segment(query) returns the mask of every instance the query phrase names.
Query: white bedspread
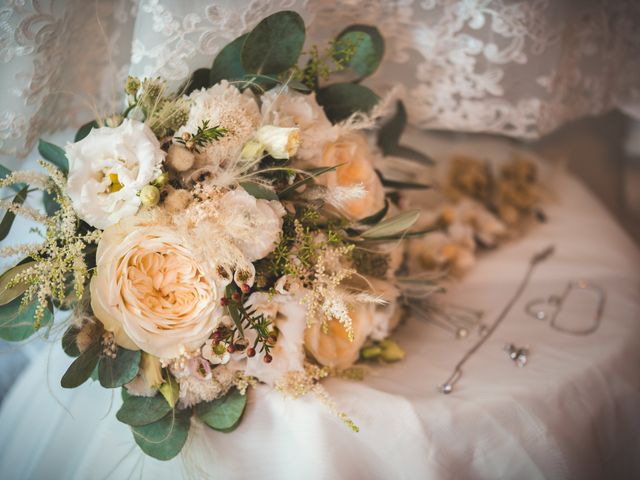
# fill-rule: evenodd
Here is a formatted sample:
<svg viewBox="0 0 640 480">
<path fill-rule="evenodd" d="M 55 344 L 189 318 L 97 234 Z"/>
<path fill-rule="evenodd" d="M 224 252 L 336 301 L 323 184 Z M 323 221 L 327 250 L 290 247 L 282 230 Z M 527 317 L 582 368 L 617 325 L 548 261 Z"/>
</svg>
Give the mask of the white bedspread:
<svg viewBox="0 0 640 480">
<path fill-rule="evenodd" d="M 403 363 L 374 368 L 364 381 L 329 380 L 325 385 L 335 402 L 359 424 L 360 433 L 353 433 L 312 397 L 293 401 L 263 387 L 252 390 L 244 420 L 238 429 L 229 435 L 205 429 L 193 436 L 184 458 L 162 463 L 145 457 L 135 445 L 128 427 L 114 419 L 121 397 L 93 382 L 68 392 L 59 387 L 59 380 L 70 361 L 56 345 L 41 354 L 23 374 L 6 399 L 0 413 L 0 477 L 4 479 L 79 479 L 119 478 L 180 479 L 191 472 L 193 478 L 258 479 L 391 479 L 414 478 L 457 479 L 586 479 L 640 478 L 640 255 L 637 248 L 589 192 L 572 177 L 563 175 L 555 186 L 559 201 L 546 209 L 550 222 L 536 228 L 527 236 L 481 258 L 474 270 L 446 294 L 450 301 L 486 311 L 486 320 L 492 321 L 514 292 L 532 254 L 552 243 L 557 248 L 554 256 L 538 268 L 527 290 L 500 327 L 469 363 L 454 393 L 447 397 L 436 390 L 477 336 L 461 340 L 436 327 L 411 318 L 399 331 L 396 338 L 409 354 Z M 562 291 L 569 279 L 588 278 L 606 289 L 607 300 L 600 328 L 590 336 L 573 336 L 560 333 L 523 313 L 526 301 Z M 531 353 L 527 367 L 517 368 L 502 349 L 505 342 L 529 346 Z M 591 322 L 584 308 L 567 308 L 563 322 Z"/>
</svg>

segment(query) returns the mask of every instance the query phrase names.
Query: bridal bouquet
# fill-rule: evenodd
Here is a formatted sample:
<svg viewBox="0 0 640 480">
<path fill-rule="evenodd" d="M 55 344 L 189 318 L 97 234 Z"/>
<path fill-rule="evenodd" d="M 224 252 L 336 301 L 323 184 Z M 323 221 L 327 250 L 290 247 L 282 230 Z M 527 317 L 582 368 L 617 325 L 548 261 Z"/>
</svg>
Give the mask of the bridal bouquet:
<svg viewBox="0 0 640 480">
<path fill-rule="evenodd" d="M 43 173 L 2 171 L 0 186 L 18 192 L 0 205 L 7 212 L 0 226 L 0 237 L 4 240 L 17 213 L 42 224 L 42 243 L 2 247 L 1 255 L 25 257 L 0 277 L 0 337 L 14 341 L 24 340 L 39 330 L 52 332 L 54 311 L 72 310 L 61 339 L 64 351 L 74 358 L 60 383 L 71 389 L 92 378 L 106 388 L 122 388 L 123 403 L 116 417 L 131 427 L 136 442 L 146 454 L 165 461 L 178 454 L 186 442 L 192 416 L 215 430 L 227 432 L 237 426 L 245 409 L 248 387 L 261 382 L 292 396 L 316 393 L 353 429 L 358 429 L 321 389 L 320 379 L 333 375 L 357 375 L 352 366 L 361 358 L 389 361 L 401 359 L 405 353 L 388 336 L 402 315 L 399 295 L 421 288 L 434 289 L 433 281 L 403 278 L 403 238 L 424 234 L 414 228 L 420 212 L 399 209 L 399 189 L 421 189 L 427 186 L 384 178 L 376 167 L 388 154 L 428 164 L 426 156 L 397 143 L 407 118 L 400 103 L 393 117 L 380 128 L 385 102 L 359 82 L 375 71 L 383 55 L 384 43 L 377 29 L 359 24 L 347 28 L 324 49 L 314 46 L 304 52 L 305 26 L 299 15 L 288 10 L 271 15 L 220 51 L 210 68 L 196 70 L 186 85 L 172 92 L 162 78 L 126 79 L 127 102 L 122 111 L 84 125 L 64 149 L 40 140 Z M 24 202 L 36 188 L 43 192 L 44 212 Z"/>
</svg>

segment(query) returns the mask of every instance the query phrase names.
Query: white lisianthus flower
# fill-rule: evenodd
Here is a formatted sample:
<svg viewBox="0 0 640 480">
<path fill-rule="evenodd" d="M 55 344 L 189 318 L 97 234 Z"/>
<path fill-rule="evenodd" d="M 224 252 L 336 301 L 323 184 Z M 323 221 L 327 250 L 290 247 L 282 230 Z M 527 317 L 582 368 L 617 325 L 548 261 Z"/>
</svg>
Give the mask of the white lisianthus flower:
<svg viewBox="0 0 640 480">
<path fill-rule="evenodd" d="M 261 111 L 264 125 L 274 125 L 282 127 L 295 127 L 299 129 L 301 142 L 296 157 L 308 164 L 314 164 L 321 155 L 326 144 L 337 140 L 337 131 L 327 118 L 322 107 L 317 102 L 313 93 L 307 95 L 291 90 L 286 87 L 276 87 L 261 96 Z"/>
<path fill-rule="evenodd" d="M 64 148 L 69 162 L 69 172 L 67 184 L 67 192 L 79 217 L 96 228 L 104 229 L 116 223 L 123 218 L 136 214 L 141 204 L 138 194 L 142 188 L 160 175 L 160 169 L 165 155 L 151 130 L 143 123 L 126 118 L 121 125 L 114 128 L 104 127 L 91 130 L 88 136 L 78 142 L 69 144 Z"/>
<path fill-rule="evenodd" d="M 296 154 L 300 145 L 300 134 L 298 128 L 279 127 L 271 125 L 265 125 L 260 128 L 256 134 L 256 139 L 273 158 L 278 159 L 288 159 Z"/>
<path fill-rule="evenodd" d="M 219 83 L 207 89 L 194 90 L 189 96 L 191 107 L 187 123 L 175 133 L 178 137 L 185 133 L 195 134 L 198 128 L 202 126 L 203 122 L 208 121 L 210 127 L 217 126 L 224 128 L 226 132 L 223 137 L 206 145 L 203 149 L 195 153 L 196 162 L 194 167 L 199 168 L 208 165 L 218 166 L 228 160 L 238 157 L 245 143 L 251 139 L 261 122 L 260 110 L 254 96 L 248 88 L 243 94 L 233 85 L 224 80 Z"/>
<path fill-rule="evenodd" d="M 203 265 L 196 261 L 187 245 L 187 241 L 171 227 L 158 225 L 147 225 L 138 217 L 132 217 L 106 229 L 98 245 L 97 254 L 97 271 L 90 281 L 91 303 L 95 315 L 103 324 L 106 330 L 114 333 L 117 344 L 128 349 L 140 349 L 161 359 L 172 359 L 185 351 L 199 349 L 222 320 L 222 308 L 219 304 L 221 289 Z"/>
</svg>

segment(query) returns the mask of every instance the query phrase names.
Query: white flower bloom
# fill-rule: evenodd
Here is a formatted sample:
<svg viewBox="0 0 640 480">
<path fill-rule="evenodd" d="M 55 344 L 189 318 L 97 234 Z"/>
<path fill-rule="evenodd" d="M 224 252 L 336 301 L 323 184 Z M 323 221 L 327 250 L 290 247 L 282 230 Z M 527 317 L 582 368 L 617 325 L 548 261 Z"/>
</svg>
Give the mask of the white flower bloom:
<svg viewBox="0 0 640 480">
<path fill-rule="evenodd" d="M 231 358 L 230 353 L 226 349 L 226 345 L 222 344 L 221 352 L 218 352 L 215 347 L 219 345 L 212 339 L 208 339 L 205 343 L 201 350 L 202 356 L 213 365 L 223 364 L 227 364 Z"/>
<path fill-rule="evenodd" d="M 254 292 L 247 301 L 247 306 L 264 315 L 272 321 L 279 331 L 278 339 L 274 347 L 271 351 L 272 362 L 268 364 L 264 362 L 261 355 L 246 359 L 246 366 L 245 375 L 256 377 L 262 382 L 273 386 L 289 372 L 303 370 L 305 357 L 303 348 L 304 334 L 306 328 L 305 315 L 305 308 L 298 297 L 277 295 L 272 296 L 262 292 Z M 256 335 L 250 330 L 247 337 L 251 344 L 254 340 Z"/>
<path fill-rule="evenodd" d="M 94 227 L 103 229 L 118 222 L 122 218 L 136 214 L 141 203 L 138 193 L 142 188 L 160 175 L 160 168 L 165 155 L 151 130 L 143 123 L 126 118 L 121 125 L 115 128 L 104 127 L 91 130 L 88 136 L 78 142 L 66 145 L 65 151 L 69 162 L 69 172 L 67 184 L 67 192 L 79 217 Z"/>
<path fill-rule="evenodd" d="M 337 140 L 337 132 L 325 115 L 324 110 L 316 103 L 315 94 L 306 95 L 290 90 L 286 87 L 277 87 L 267 92 L 261 97 L 262 105 L 261 110 L 264 124 L 286 127 L 299 127 L 301 144 L 296 156 L 307 163 L 312 164 L 319 159 L 326 144 Z"/>
<path fill-rule="evenodd" d="M 170 368 L 171 372 L 175 377 L 179 384 L 179 404 L 180 408 L 187 408 L 204 401 L 211 401 L 226 394 L 233 385 L 236 370 L 232 364 L 222 365 L 212 368 L 208 365 L 207 361 L 199 357 L 189 360 L 183 369 L 174 364 Z M 205 373 L 201 373 L 200 369 L 204 369 Z"/>
<path fill-rule="evenodd" d="M 285 127 L 279 127 L 271 125 L 265 125 L 260 128 L 256 134 L 256 139 L 273 158 L 278 159 L 288 159 L 296 154 L 300 145 L 300 136 L 299 129 L 294 127 L 289 128 Z"/>
<path fill-rule="evenodd" d="M 248 88 L 243 94 L 234 86 L 224 80 L 219 83 L 207 89 L 194 90 L 189 96 L 191 107 L 187 123 L 176 132 L 177 137 L 187 132 L 193 135 L 204 121 L 208 121 L 210 127 L 218 126 L 226 130 L 225 136 L 208 144 L 199 152 L 195 154 L 197 168 L 207 165 L 212 165 L 216 166 L 240 156 L 244 144 L 251 139 L 261 122 L 260 111 L 253 95 Z"/>
<path fill-rule="evenodd" d="M 238 189 L 227 192 L 220 200 L 218 205 L 220 222 L 217 224 L 242 252 L 248 261 L 252 262 L 265 257 L 274 249 L 282 231 L 282 218 L 286 212 L 280 202 L 261 199 L 257 199 L 242 189 Z"/>
</svg>

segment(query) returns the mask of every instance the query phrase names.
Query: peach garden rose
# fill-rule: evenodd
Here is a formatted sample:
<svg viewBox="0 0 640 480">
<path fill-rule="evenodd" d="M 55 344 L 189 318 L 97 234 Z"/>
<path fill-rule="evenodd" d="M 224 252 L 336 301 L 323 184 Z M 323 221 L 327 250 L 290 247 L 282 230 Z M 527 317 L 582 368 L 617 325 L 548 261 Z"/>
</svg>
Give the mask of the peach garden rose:
<svg viewBox="0 0 640 480">
<path fill-rule="evenodd" d="M 321 166 L 340 166 L 334 171 L 318 177 L 318 182 L 330 188 L 337 187 L 352 187 L 359 184 L 363 186 L 366 192 L 365 196 L 346 201 L 342 208 L 344 214 L 353 219 L 360 219 L 380 211 L 384 206 L 384 191 L 380 180 L 374 169 L 372 161 L 373 154 L 364 135 L 353 133 L 344 136 L 334 142 L 329 143 L 324 149 Z"/>
<path fill-rule="evenodd" d="M 106 330 L 114 333 L 117 344 L 128 349 L 139 349 L 163 359 L 177 357 L 183 349 L 192 350 L 200 347 L 218 324 L 221 317 L 219 303 L 219 288 L 209 275 L 203 265 L 199 264 L 185 245 L 185 241 L 168 226 L 146 226 L 139 219 L 129 218 L 106 229 L 97 249 L 97 271 L 91 281 L 91 303 L 95 315 L 103 324 Z"/>
</svg>

